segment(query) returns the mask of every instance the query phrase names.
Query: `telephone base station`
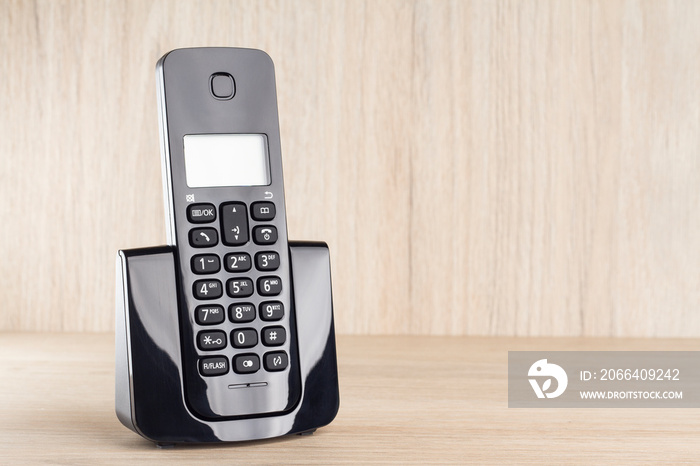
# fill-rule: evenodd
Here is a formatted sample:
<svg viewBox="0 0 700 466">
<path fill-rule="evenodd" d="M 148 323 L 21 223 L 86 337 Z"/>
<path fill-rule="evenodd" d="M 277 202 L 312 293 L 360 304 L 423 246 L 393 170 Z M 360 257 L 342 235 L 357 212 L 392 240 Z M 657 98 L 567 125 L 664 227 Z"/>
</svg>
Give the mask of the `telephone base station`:
<svg viewBox="0 0 700 466">
<path fill-rule="evenodd" d="M 289 250 L 293 283 L 293 304 L 295 308 L 299 369 L 302 393 L 299 402 L 287 412 L 214 419 L 203 418 L 188 406 L 179 328 L 180 322 L 178 311 L 181 307 L 177 284 L 175 248 L 170 246 L 120 250 L 117 257 L 116 354 L 116 413 L 122 424 L 164 449 L 179 444 L 249 441 L 295 434 L 308 435 L 333 420 L 339 408 L 339 392 L 332 301 L 329 250 L 324 242 L 289 242 Z"/>
</svg>

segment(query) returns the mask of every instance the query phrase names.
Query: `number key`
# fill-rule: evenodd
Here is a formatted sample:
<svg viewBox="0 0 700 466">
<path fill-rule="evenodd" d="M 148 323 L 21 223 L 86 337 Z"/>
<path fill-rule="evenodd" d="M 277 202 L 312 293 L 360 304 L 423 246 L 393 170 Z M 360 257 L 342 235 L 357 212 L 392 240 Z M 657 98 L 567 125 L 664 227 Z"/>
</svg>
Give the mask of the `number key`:
<svg viewBox="0 0 700 466">
<path fill-rule="evenodd" d="M 276 321 L 282 319 L 284 315 L 284 307 L 282 302 L 276 301 L 262 302 L 259 307 L 260 318 L 265 321 Z"/>
<path fill-rule="evenodd" d="M 249 348 L 255 346 L 258 342 L 258 338 L 256 330 L 251 328 L 247 328 L 243 329 L 239 329 L 231 331 L 231 339 L 232 345 L 236 348 Z"/>
<path fill-rule="evenodd" d="M 258 293 L 263 296 L 275 296 L 280 294 L 282 290 L 281 278 L 274 276 L 267 276 L 259 278 L 257 283 L 258 289 Z"/>
<path fill-rule="evenodd" d="M 232 253 L 225 256 L 225 266 L 227 271 L 232 273 L 243 272 L 250 270 L 252 266 L 251 262 L 251 258 L 249 254 L 245 253 Z"/>
<path fill-rule="evenodd" d="M 198 324 L 203 325 L 212 325 L 219 324 L 223 322 L 225 318 L 224 311 L 223 307 L 219 305 L 213 305 L 211 306 L 198 306 L 195 311 L 195 319 Z"/>
<path fill-rule="evenodd" d="M 237 323 L 245 323 L 253 321 L 255 318 L 255 308 L 253 304 L 247 303 L 237 303 L 229 305 L 229 317 L 232 322 Z"/>
<path fill-rule="evenodd" d="M 256 269 L 263 271 L 272 271 L 278 269 L 280 265 L 280 257 L 278 253 L 273 251 L 266 251 L 258 253 L 255 257 L 256 265 Z"/>
<path fill-rule="evenodd" d="M 252 295 L 254 291 L 253 283 L 251 279 L 245 278 L 239 279 L 232 279 L 228 280 L 227 285 L 228 296 L 236 298 L 247 297 Z"/>
<path fill-rule="evenodd" d="M 196 255 L 192 257 L 191 263 L 192 269 L 194 273 L 199 274 L 206 274 L 215 273 L 220 270 L 220 261 L 218 256 L 214 254 L 204 254 L 202 255 Z"/>
<path fill-rule="evenodd" d="M 221 282 L 218 280 L 196 280 L 193 285 L 193 291 L 195 298 L 202 300 L 215 299 L 220 298 L 223 294 L 223 288 Z"/>
</svg>

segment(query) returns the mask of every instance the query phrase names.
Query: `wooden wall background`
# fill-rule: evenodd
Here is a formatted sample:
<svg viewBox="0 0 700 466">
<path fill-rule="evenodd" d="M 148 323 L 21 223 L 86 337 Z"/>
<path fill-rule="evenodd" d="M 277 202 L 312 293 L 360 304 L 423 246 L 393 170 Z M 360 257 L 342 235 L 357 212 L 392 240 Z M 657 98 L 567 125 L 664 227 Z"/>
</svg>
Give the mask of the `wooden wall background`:
<svg viewBox="0 0 700 466">
<path fill-rule="evenodd" d="M 0 2 L 0 330 L 105 331 L 113 329 L 114 261 L 116 249 L 162 244 L 164 237 L 154 71 L 156 59 L 173 48 L 192 46 L 242 46 L 266 49 L 276 64 L 290 238 L 327 240 L 332 250 L 336 327 L 340 333 L 391 333 L 497 335 L 700 336 L 700 2 L 692 1 L 268 1 L 82 0 L 6 1 Z"/>
</svg>

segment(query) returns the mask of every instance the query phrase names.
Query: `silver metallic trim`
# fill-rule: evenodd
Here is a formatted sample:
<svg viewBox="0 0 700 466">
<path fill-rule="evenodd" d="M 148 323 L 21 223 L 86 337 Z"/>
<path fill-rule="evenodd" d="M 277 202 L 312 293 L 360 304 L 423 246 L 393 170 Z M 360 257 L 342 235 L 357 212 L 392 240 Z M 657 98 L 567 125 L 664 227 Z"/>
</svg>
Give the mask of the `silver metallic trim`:
<svg viewBox="0 0 700 466">
<path fill-rule="evenodd" d="M 134 422 L 135 416 L 134 407 L 133 373 L 130 342 L 131 340 L 129 318 L 129 289 L 127 279 L 127 267 L 125 254 L 119 250 L 116 259 L 116 301 L 115 324 L 115 409 L 117 416 L 122 423 L 133 431 L 138 432 Z"/>
<path fill-rule="evenodd" d="M 168 245 L 175 246 L 176 242 L 174 212 L 174 206 L 172 182 L 170 154 L 168 132 L 166 106 L 165 97 L 163 64 L 165 59 L 168 55 L 166 54 L 157 62 L 156 69 L 158 112 L 159 129 L 161 136 L 160 141 L 163 194 L 166 234 L 166 240 Z"/>
</svg>

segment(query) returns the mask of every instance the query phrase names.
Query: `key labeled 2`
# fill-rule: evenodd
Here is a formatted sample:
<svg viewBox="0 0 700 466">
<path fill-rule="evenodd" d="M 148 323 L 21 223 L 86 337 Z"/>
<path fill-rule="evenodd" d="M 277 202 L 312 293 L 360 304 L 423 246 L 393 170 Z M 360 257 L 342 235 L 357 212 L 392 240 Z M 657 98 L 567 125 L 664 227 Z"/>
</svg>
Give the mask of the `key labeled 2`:
<svg viewBox="0 0 700 466">
<path fill-rule="evenodd" d="M 250 255 L 246 253 L 230 253 L 225 256 L 225 267 L 228 272 L 235 273 L 248 272 L 252 267 L 252 263 Z"/>
</svg>

